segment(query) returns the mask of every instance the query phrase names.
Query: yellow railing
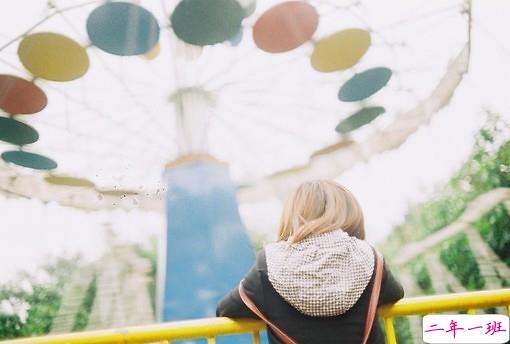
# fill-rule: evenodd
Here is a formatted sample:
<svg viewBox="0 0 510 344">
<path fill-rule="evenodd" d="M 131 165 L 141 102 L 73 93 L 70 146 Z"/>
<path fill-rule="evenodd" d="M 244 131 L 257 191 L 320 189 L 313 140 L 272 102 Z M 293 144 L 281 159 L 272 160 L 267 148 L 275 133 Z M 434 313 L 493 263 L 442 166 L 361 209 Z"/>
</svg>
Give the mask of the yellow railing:
<svg viewBox="0 0 510 344">
<path fill-rule="evenodd" d="M 252 333 L 253 343 L 260 344 L 260 332 L 266 329 L 262 322 L 254 320 L 244 320 L 236 321 L 226 318 L 210 318 L 196 320 L 180 321 L 151 325 L 98 331 L 80 332 L 68 334 L 27 338 L 0 342 L 2 344 L 38 344 L 42 343 L 51 344 L 84 344 L 149 343 L 188 339 L 206 338 L 209 344 L 215 343 L 216 336 L 246 333 Z M 404 299 L 393 305 L 381 307 L 379 314 L 384 320 L 388 344 L 396 344 L 396 339 L 393 321 L 395 317 L 465 310 L 472 314 L 478 309 L 505 306 L 510 316 L 510 289 L 502 289 L 500 290 L 484 291 L 410 298 Z"/>
<path fill-rule="evenodd" d="M 453 311 L 466 311 L 470 314 L 475 314 L 477 309 L 481 309 L 504 306 L 507 310 L 507 312 L 510 316 L 510 289 L 502 289 L 498 290 L 493 290 L 439 295 L 409 298 L 404 299 L 393 305 L 379 308 L 379 315 L 383 318 L 385 326 L 387 340 L 388 344 L 393 344 L 397 343 L 393 322 L 394 317 L 413 315 L 420 315 Z"/>
</svg>

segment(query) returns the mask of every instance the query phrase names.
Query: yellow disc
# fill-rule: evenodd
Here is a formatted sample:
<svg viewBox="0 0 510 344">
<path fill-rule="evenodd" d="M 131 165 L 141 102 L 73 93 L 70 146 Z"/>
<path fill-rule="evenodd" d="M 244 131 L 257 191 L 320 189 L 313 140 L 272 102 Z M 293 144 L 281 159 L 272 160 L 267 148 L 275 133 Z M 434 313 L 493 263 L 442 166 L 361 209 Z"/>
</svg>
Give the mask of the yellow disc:
<svg viewBox="0 0 510 344">
<path fill-rule="evenodd" d="M 104 189 L 102 190 L 98 190 L 101 194 L 105 195 L 121 197 L 132 196 L 137 195 L 140 193 L 138 192 L 133 190 L 121 189 Z"/>
<path fill-rule="evenodd" d="M 152 49 L 143 55 L 147 60 L 153 60 L 159 56 L 160 52 L 160 46 L 159 41 Z"/>
<path fill-rule="evenodd" d="M 346 29 L 338 32 L 330 36 L 324 38 L 317 42 L 311 57 L 311 63 L 314 69 L 321 72 L 331 72 L 348 69 L 357 63 L 361 59 L 368 49 L 371 43 L 370 32 L 360 29 Z"/>
<path fill-rule="evenodd" d="M 45 177 L 45 181 L 50 184 L 63 186 L 76 187 L 94 187 L 95 185 L 94 183 L 87 179 L 61 175 L 53 175 L 53 174 Z"/>
<path fill-rule="evenodd" d="M 89 59 L 85 49 L 73 40 L 65 36 L 59 34 L 47 32 L 33 34 L 25 37 L 20 43 L 18 49 L 18 55 L 23 65 L 36 77 L 54 81 L 68 81 L 76 79 L 84 75 L 87 71 L 89 67 Z"/>
</svg>

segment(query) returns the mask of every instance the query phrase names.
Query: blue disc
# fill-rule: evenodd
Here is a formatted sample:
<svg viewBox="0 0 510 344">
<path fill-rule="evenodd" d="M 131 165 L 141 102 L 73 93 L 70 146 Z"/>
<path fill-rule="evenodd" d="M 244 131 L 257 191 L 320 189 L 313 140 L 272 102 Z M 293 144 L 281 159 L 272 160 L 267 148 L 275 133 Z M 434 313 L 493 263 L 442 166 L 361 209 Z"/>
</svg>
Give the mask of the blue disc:
<svg viewBox="0 0 510 344">
<path fill-rule="evenodd" d="M 241 23 L 245 16 L 245 12 L 237 0 L 181 0 L 170 17 L 172 27 L 177 37 L 187 43 L 200 46 L 211 45 L 229 40 L 237 34 L 241 28 Z"/>
<path fill-rule="evenodd" d="M 21 151 L 7 151 L 3 153 L 2 152 L 1 157 L 4 161 L 25 167 L 40 170 L 51 170 L 57 168 L 57 163 L 53 160 L 47 157 L 38 154 Z"/>
<path fill-rule="evenodd" d="M 376 67 L 357 74 L 343 84 L 338 93 L 338 97 L 341 101 L 348 102 L 359 101 L 367 98 L 377 92 L 387 84 L 391 77 L 392 72 L 389 68 L 383 67 Z"/>
<path fill-rule="evenodd" d="M 361 109 L 339 123 L 335 129 L 338 133 L 345 134 L 352 131 L 357 129 L 371 122 L 380 115 L 384 113 L 385 111 L 384 107 L 376 106 L 372 107 L 366 107 Z"/>
<path fill-rule="evenodd" d="M 138 55 L 143 54 L 149 51 L 155 46 L 159 39 L 160 29 L 157 21 L 153 14 L 144 8 L 135 4 L 124 2 L 109 2 L 92 10 L 88 17 L 86 25 L 88 34 L 92 44 L 105 51 L 114 55 L 127 56 Z"/>
<path fill-rule="evenodd" d="M 39 135 L 37 131 L 31 126 L 24 123 L 11 118 L 4 117 L 0 117 L 0 140 L 6 142 L 17 145 L 23 145 L 30 144 L 35 142 L 39 139 Z"/>
</svg>

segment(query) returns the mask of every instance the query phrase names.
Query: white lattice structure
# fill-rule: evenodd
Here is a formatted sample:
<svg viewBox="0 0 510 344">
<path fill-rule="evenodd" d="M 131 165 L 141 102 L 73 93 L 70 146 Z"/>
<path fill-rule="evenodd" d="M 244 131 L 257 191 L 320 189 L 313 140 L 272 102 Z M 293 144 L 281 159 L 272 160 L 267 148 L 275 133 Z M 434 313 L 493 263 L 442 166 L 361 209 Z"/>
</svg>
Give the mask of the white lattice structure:
<svg viewBox="0 0 510 344">
<path fill-rule="evenodd" d="M 75 273 L 65 290 L 61 306 L 57 315 L 53 322 L 51 332 L 55 333 L 72 332 L 78 310 L 84 299 L 86 291 L 95 278 L 96 292 L 86 329 L 99 329 L 146 324 L 155 322 L 148 288 L 150 264 L 145 258 L 140 257 L 131 245 L 116 245 L 90 268 L 81 269 Z"/>
</svg>

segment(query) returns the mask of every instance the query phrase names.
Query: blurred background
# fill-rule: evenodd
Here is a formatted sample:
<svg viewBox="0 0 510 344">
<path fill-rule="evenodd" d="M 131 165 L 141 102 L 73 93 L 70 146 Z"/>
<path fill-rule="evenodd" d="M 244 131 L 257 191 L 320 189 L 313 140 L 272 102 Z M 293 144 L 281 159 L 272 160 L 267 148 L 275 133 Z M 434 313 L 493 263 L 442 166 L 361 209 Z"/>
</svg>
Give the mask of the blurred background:
<svg viewBox="0 0 510 344">
<path fill-rule="evenodd" d="M 0 4 L 0 313 L 0 339 L 214 316 L 215 303 L 242 278 L 253 262 L 255 252 L 274 239 L 282 204 L 289 192 L 303 180 L 330 178 L 350 188 L 364 208 L 368 240 L 383 252 L 405 287 L 406 297 L 508 287 L 510 283 L 510 100 L 508 87 L 510 48 L 508 39 L 510 4 L 505 0 L 387 1 L 162 0 L 114 1 L 57 0 L 28 0 Z M 397 319 L 399 343 L 421 342 L 420 317 Z"/>
</svg>

